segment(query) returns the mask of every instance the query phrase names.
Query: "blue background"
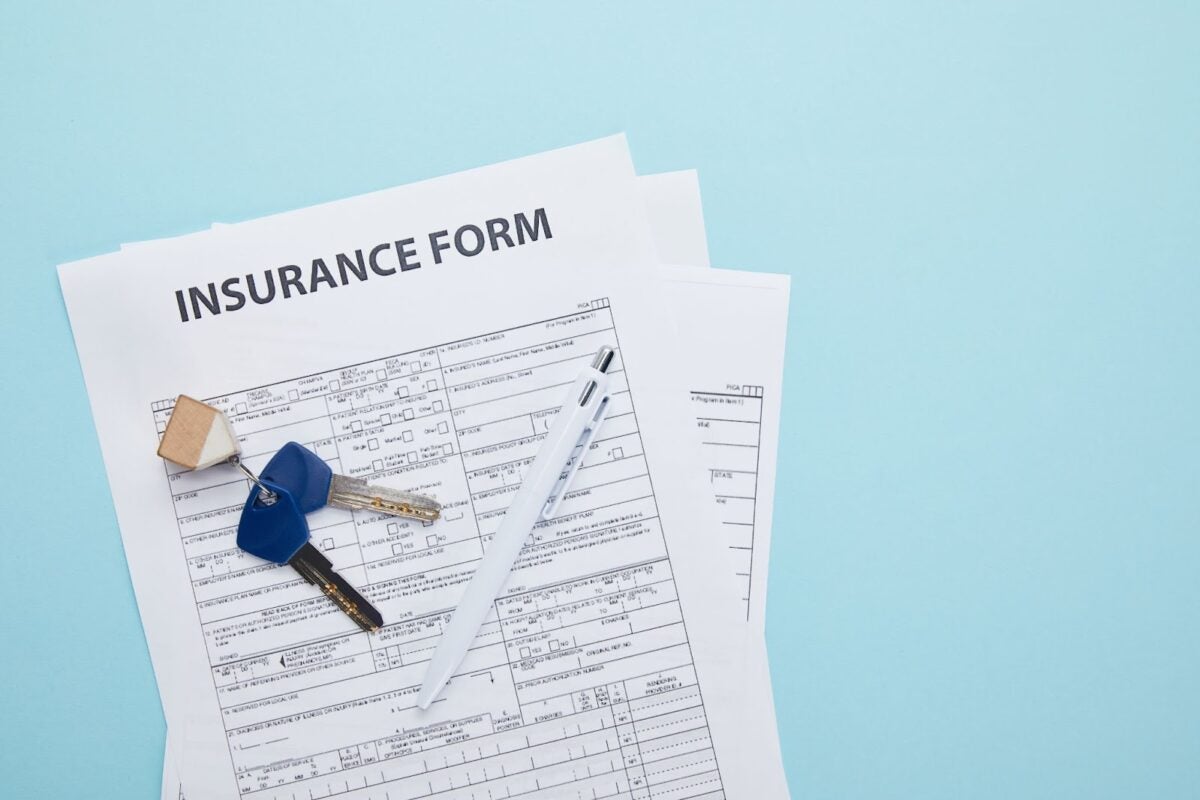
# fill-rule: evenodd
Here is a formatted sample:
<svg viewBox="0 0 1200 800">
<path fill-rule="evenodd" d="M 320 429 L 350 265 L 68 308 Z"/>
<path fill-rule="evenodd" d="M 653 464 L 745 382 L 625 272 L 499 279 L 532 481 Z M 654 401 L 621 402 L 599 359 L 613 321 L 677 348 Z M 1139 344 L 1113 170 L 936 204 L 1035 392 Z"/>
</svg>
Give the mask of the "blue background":
<svg viewBox="0 0 1200 800">
<path fill-rule="evenodd" d="M 699 167 L 714 264 L 791 273 L 793 293 L 768 630 L 783 749 L 796 798 L 1193 797 L 1200 795 L 1200 378 L 1200 5 L 1190 2 L 839 2 L 754 5 L 491 3 L 469 6 L 333 3 L 84 4 L 6 3 L 0 33 L 0 283 L 4 438 L 0 794 L 6 797 L 156 798 L 165 728 L 53 265 L 144 239 L 279 211 L 627 130 L 640 171 Z"/>
</svg>

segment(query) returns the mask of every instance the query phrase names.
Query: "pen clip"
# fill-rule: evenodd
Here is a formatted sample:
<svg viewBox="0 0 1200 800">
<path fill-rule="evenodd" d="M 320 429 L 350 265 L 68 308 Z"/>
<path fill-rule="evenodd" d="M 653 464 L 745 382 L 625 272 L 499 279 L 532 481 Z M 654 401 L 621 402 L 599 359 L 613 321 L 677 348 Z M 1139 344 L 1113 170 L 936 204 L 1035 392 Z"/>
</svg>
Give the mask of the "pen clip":
<svg viewBox="0 0 1200 800">
<path fill-rule="evenodd" d="M 581 464 L 596 437 L 608 409 L 610 397 L 605 395 L 600 401 L 596 411 L 576 446 L 572 451 L 572 455 L 541 512 L 541 519 L 551 519 L 558 508 Z"/>
</svg>

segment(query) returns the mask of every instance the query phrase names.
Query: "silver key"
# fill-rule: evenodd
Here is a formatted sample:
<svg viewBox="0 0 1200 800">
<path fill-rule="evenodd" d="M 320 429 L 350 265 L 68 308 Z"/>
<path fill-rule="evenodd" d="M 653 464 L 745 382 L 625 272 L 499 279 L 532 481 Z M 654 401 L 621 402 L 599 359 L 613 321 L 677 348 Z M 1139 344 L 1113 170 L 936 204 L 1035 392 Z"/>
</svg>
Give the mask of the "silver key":
<svg viewBox="0 0 1200 800">
<path fill-rule="evenodd" d="M 352 510 L 369 510 L 391 515 L 408 517 L 430 522 L 439 518 L 441 505 L 431 498 L 410 492 L 372 484 L 362 479 L 334 474 L 328 464 L 311 450 L 296 442 L 289 442 L 282 446 L 264 467 L 261 474 L 261 478 L 286 489 L 296 498 L 301 509 L 308 514 L 326 505 Z"/>
<path fill-rule="evenodd" d="M 441 504 L 427 496 L 370 483 L 362 479 L 335 474 L 331 478 L 328 500 L 328 505 L 353 510 L 366 510 L 431 522 L 440 518 Z"/>
</svg>

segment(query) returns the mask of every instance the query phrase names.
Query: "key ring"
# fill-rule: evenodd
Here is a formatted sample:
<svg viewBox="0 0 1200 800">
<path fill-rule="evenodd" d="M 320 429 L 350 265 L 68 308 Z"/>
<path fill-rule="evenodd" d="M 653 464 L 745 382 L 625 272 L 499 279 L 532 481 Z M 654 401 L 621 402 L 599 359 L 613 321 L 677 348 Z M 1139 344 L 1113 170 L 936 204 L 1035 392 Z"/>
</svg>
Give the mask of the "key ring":
<svg viewBox="0 0 1200 800">
<path fill-rule="evenodd" d="M 240 455 L 235 454 L 228 457 L 228 462 L 237 468 L 251 481 L 261 490 L 258 499 L 263 505 L 268 506 L 272 505 L 276 502 L 278 498 L 275 492 L 268 487 L 250 470 L 241 462 Z"/>
</svg>

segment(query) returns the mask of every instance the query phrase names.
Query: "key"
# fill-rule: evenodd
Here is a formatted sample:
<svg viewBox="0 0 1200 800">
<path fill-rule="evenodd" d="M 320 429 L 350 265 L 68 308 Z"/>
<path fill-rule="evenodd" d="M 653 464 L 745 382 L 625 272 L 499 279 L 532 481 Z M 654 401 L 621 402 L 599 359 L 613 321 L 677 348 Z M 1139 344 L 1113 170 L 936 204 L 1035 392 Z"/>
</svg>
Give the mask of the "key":
<svg viewBox="0 0 1200 800">
<path fill-rule="evenodd" d="M 318 456 L 295 442 L 289 442 L 271 459 L 262 475 L 290 490 L 305 514 L 328 505 L 352 510 L 359 509 L 432 522 L 440 518 L 441 504 L 424 495 L 372 484 L 364 480 L 335 474 Z M 226 415 L 218 409 L 182 394 L 177 399 L 157 452 L 160 456 L 188 469 L 199 470 L 223 462 L 234 465 L 252 482 L 262 488 L 262 498 L 269 501 L 272 493 L 260 483 L 258 477 L 242 463 L 240 446 Z"/>
<path fill-rule="evenodd" d="M 288 442 L 276 453 L 261 472 L 261 479 L 282 486 L 290 491 L 304 513 L 310 513 L 326 505 L 352 510 L 361 509 L 431 522 L 440 518 L 441 505 L 433 499 L 423 495 L 373 484 L 361 479 L 334 474 L 329 466 L 318 456 L 298 443 Z"/>
<path fill-rule="evenodd" d="M 383 626 L 383 619 L 379 612 L 332 568 L 331 562 L 309 540 L 309 531 L 304 513 L 293 494 L 285 488 L 261 477 L 261 483 L 253 486 L 239 520 L 237 542 L 240 548 L 260 558 L 279 564 L 288 564 L 309 583 L 315 585 L 352 619 L 363 631 L 372 632 Z M 264 499 L 264 493 L 269 491 L 274 499 Z"/>
</svg>

